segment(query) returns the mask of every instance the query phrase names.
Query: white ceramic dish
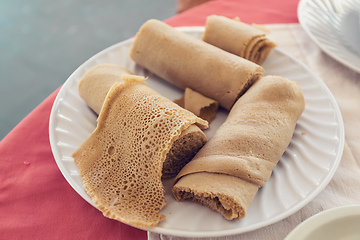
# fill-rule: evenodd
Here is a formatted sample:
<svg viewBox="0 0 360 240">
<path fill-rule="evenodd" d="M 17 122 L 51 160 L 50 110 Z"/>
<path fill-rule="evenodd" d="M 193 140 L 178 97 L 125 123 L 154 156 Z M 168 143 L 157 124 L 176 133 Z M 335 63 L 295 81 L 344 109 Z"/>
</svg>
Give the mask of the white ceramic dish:
<svg viewBox="0 0 360 240">
<path fill-rule="evenodd" d="M 336 102 L 325 84 L 304 65 L 284 52 L 278 49 L 274 49 L 264 64 L 265 74 L 275 74 L 283 76 L 298 82 L 303 90 L 306 102 L 306 108 L 298 123 L 290 144 L 266 185 L 257 194 L 251 206 L 245 219 L 236 221 L 227 221 L 221 215 L 195 203 L 185 202 L 177 203 L 171 193 L 171 180 L 164 181 L 165 195 L 167 206 L 160 212 L 166 215 L 166 220 L 149 231 L 171 235 L 190 237 L 199 237 L 222 236 L 241 233 L 257 229 L 281 220 L 294 213 L 311 201 L 328 183 L 332 177 L 341 159 L 344 143 L 344 130 L 342 118 Z M 149 76 L 148 83 L 155 90 L 172 100 L 180 97 L 183 91 L 172 86 L 134 63 L 128 56 L 128 52 L 133 40 L 131 39 L 110 47 L 97 54 L 84 63 L 69 77 L 60 90 L 52 108 L 49 125 L 49 132 L 52 151 L 59 168 L 68 182 L 80 196 L 93 205 L 92 201 L 85 191 L 75 163 L 71 155 L 96 127 L 96 116 L 79 96 L 77 90 L 78 82 L 85 72 L 94 66 L 103 63 L 115 63 L 126 67 L 136 74 Z M 227 116 L 226 110 L 221 110 L 205 134 L 210 138 Z M 204 29 L 200 27 L 178 29 L 200 39 Z"/>
<path fill-rule="evenodd" d="M 298 7 L 298 17 L 300 24 L 313 41 L 326 53 L 333 58 L 351 69 L 360 73 L 360 22 L 359 18 L 360 8 L 360 0 L 300 0 Z"/>
<path fill-rule="evenodd" d="M 294 229 L 284 240 L 320 240 L 324 239 L 329 240 L 337 240 L 341 239 L 346 240 L 360 240 L 360 205 L 352 205 L 350 206 L 346 206 L 338 207 L 321 212 L 311 217 L 303 222 Z"/>
</svg>

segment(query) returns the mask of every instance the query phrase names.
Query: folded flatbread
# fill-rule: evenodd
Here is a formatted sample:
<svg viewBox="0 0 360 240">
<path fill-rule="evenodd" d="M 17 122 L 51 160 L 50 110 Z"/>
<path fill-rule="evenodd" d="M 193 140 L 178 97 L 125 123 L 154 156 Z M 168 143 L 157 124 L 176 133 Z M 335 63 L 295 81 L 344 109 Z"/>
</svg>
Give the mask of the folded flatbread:
<svg viewBox="0 0 360 240">
<path fill-rule="evenodd" d="M 180 172 L 175 179 L 172 190 L 175 197 L 178 201 L 195 201 L 221 213 L 227 220 L 243 218 L 259 188 L 265 184 L 290 142 L 297 122 L 304 109 L 305 103 L 302 91 L 297 83 L 278 76 L 268 76 L 259 80 L 236 102 L 223 125 L 217 130 L 215 134 L 186 166 Z"/>
<path fill-rule="evenodd" d="M 248 88 L 251 84 L 261 77 L 264 71 L 262 67 L 236 55 L 231 54 L 201 40 L 193 37 L 183 32 L 178 31 L 170 26 L 158 20 L 148 20 L 140 29 L 136 35 L 134 42 L 130 50 L 130 56 L 135 62 L 169 82 L 182 89 L 189 88 L 200 93 L 205 96 L 218 101 L 221 106 L 229 110 L 235 102 Z"/>
<path fill-rule="evenodd" d="M 161 180 L 163 163 L 174 141 L 180 136 L 181 132 L 193 124 L 197 124 L 203 127 L 207 127 L 207 122 L 203 120 L 152 90 L 144 81 L 143 77 L 127 75 L 123 77 L 124 83 L 115 83 L 108 93 L 98 118 L 98 124 L 95 130 L 73 154 L 74 159 L 79 168 L 85 189 L 97 207 L 107 217 L 114 219 L 139 227 L 147 228 L 155 226 L 166 217 L 158 212 L 165 206 L 164 191 Z"/>
<path fill-rule="evenodd" d="M 190 111 L 196 115 L 197 116 L 209 122 L 209 123 L 216 117 L 216 113 L 218 109 L 218 102 L 214 100 L 204 96 L 201 94 L 189 88 L 186 88 L 183 96 L 179 99 L 174 100 L 175 103 L 184 108 Z"/>
<path fill-rule="evenodd" d="M 78 87 L 79 95 L 89 106 L 95 113 L 99 114 L 108 92 L 115 83 L 125 83 L 122 78 L 123 74 L 132 74 L 129 70 L 119 65 L 113 64 L 103 64 L 96 66 L 86 72 L 80 81 Z M 166 157 L 163 167 L 163 171 L 162 178 L 168 178 L 175 177 L 182 167 L 192 159 L 197 152 L 206 142 L 206 137 L 202 130 L 194 124 L 183 131 L 173 144 L 171 149 L 166 156 Z"/>
<path fill-rule="evenodd" d="M 230 19 L 223 16 L 211 15 L 206 19 L 205 31 L 203 35 L 203 41 L 213 45 L 234 54 L 249 60 L 260 65 L 264 62 L 271 51 L 276 45 L 275 43 L 267 38 L 265 32 L 256 27 L 249 25 L 238 20 Z"/>
<path fill-rule="evenodd" d="M 131 71 L 119 65 L 113 64 L 102 64 L 94 67 L 85 73 L 81 79 L 78 85 L 78 91 L 80 96 L 95 113 L 99 115 L 106 96 L 111 87 L 117 82 L 120 83 L 124 83 L 121 77 L 122 74 L 132 74 Z"/>
</svg>

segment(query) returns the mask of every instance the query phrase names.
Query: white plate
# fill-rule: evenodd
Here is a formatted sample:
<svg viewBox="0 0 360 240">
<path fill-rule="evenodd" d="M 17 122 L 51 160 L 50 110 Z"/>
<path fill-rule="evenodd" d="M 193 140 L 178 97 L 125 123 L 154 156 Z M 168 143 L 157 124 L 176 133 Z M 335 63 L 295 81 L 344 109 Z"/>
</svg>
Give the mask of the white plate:
<svg viewBox="0 0 360 240">
<path fill-rule="evenodd" d="M 336 240 L 340 239 L 347 240 L 360 240 L 360 205 L 352 205 L 346 206 L 338 207 L 321 212 L 311 217 L 296 227 L 284 240 L 318 240 L 322 239 L 331 240 Z"/>
<path fill-rule="evenodd" d="M 300 24 L 313 41 L 326 53 L 333 58 L 351 69 L 355 71 L 360 72 L 360 6 L 360 0 L 300 0 L 298 7 L 298 17 Z"/>
<path fill-rule="evenodd" d="M 274 49 L 264 64 L 266 74 L 280 75 L 298 82 L 303 90 L 306 102 L 306 108 L 298 123 L 290 144 L 266 185 L 258 192 L 244 220 L 227 221 L 221 215 L 195 203 L 185 202 L 176 202 L 171 193 L 171 180 L 164 181 L 166 206 L 161 212 L 166 215 L 166 220 L 157 227 L 149 230 L 159 233 L 188 237 L 222 236 L 241 233 L 257 229 L 276 222 L 285 218 L 294 213 L 311 201 L 328 183 L 332 177 L 341 159 L 344 142 L 344 129 L 341 115 L 333 96 L 323 82 L 305 66 L 284 52 L 278 49 Z M 77 90 L 78 83 L 83 74 L 95 65 L 106 63 L 113 63 L 122 65 L 139 75 L 148 75 L 149 73 L 129 59 L 128 52 L 133 40 L 129 39 L 106 49 L 92 57 L 78 68 L 66 81 L 59 92 L 52 109 L 49 130 L 51 147 L 57 164 L 64 176 L 72 187 L 87 201 L 93 205 L 91 200 L 84 190 L 83 185 L 76 166 L 71 155 L 96 127 L 96 117 L 79 96 Z M 148 84 L 160 93 L 172 100 L 179 98 L 183 92 L 150 73 Z M 221 110 L 218 114 L 210 129 L 206 133 L 209 138 L 226 118 L 227 114 L 226 110 Z M 200 38 L 204 28 L 196 27 L 178 29 L 190 34 L 195 37 Z"/>
</svg>

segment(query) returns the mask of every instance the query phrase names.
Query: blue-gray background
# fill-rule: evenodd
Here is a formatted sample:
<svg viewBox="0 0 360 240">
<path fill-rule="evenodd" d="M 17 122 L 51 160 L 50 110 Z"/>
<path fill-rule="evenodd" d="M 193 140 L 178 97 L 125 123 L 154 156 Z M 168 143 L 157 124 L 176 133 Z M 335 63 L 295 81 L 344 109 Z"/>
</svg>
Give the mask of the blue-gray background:
<svg viewBox="0 0 360 240">
<path fill-rule="evenodd" d="M 153 1 L 139 0 L 58 0 L 0 0 L 0 139 L 4 138 L 22 119 L 63 83 L 76 68 L 93 55 L 107 47 L 134 36 L 139 28 L 146 20 L 153 18 L 164 20 L 174 15 L 176 10 L 176 0 L 157 0 Z"/>
</svg>

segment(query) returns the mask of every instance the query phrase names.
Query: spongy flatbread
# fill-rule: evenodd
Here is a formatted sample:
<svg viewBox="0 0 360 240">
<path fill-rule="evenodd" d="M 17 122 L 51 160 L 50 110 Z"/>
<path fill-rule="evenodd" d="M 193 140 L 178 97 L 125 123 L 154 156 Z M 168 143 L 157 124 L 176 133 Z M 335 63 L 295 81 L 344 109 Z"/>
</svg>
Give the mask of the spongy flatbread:
<svg viewBox="0 0 360 240">
<path fill-rule="evenodd" d="M 93 109 L 95 113 L 99 114 L 105 100 L 107 94 L 114 83 L 124 83 L 122 76 L 131 72 L 120 65 L 112 64 L 102 64 L 94 67 L 87 71 L 81 79 L 78 86 L 79 94 L 84 101 Z M 173 144 L 171 149 L 167 155 L 165 161 L 163 168 L 163 178 L 168 178 L 175 177 L 182 167 L 190 161 L 201 147 L 204 145 L 207 140 L 203 131 L 197 125 L 191 125 L 189 129 L 183 130 L 180 136 Z"/>
<path fill-rule="evenodd" d="M 183 130 L 177 140 L 173 143 L 171 148 L 169 152 L 167 153 L 166 158 L 163 165 L 162 178 L 170 178 L 175 177 L 186 164 L 191 161 L 191 160 L 202 147 L 203 147 L 207 140 L 206 136 L 203 131 L 201 131 L 199 127 L 192 123 L 187 129 Z"/>
<path fill-rule="evenodd" d="M 165 216 L 158 212 L 165 206 L 164 191 L 161 179 L 163 162 L 173 143 L 180 135 L 182 131 L 194 123 L 207 127 L 207 122 L 197 117 L 190 112 L 185 110 L 148 87 L 144 82 L 144 78 L 129 75 L 123 77 L 124 83 L 115 83 L 107 95 L 98 119 L 98 126 L 91 135 L 73 154 L 74 159 L 79 168 L 85 189 L 97 207 L 106 216 L 138 227 L 145 228 L 153 227 L 163 220 Z"/>
<path fill-rule="evenodd" d="M 218 198 L 232 199 L 232 203 L 221 206 L 216 209 L 228 219 L 245 217 L 246 212 L 259 187 L 263 186 L 269 178 L 272 172 L 291 140 L 297 121 L 304 109 L 305 103 L 302 91 L 297 83 L 278 76 L 266 76 L 255 83 L 236 103 L 230 112 L 224 124 L 217 130 L 215 134 L 198 153 L 180 172 L 174 181 L 173 194 L 177 200 L 184 200 L 183 196 L 191 194 L 198 195 L 196 201 L 202 202 L 202 196 L 209 195 L 208 189 L 212 189 L 211 191 L 213 202 Z M 239 178 L 244 181 L 233 181 L 220 187 L 215 181 L 210 181 L 188 185 L 184 184 L 185 178 L 193 178 L 200 173 L 223 175 Z M 237 201 L 237 194 L 244 194 L 248 196 L 248 200 Z M 232 188 L 241 189 L 240 192 L 233 192 Z M 185 182 L 191 183 L 192 179 Z M 199 189 L 200 184 L 204 186 Z"/>
<path fill-rule="evenodd" d="M 78 85 L 78 91 L 80 96 L 95 113 L 99 115 L 106 96 L 111 87 L 117 82 L 120 83 L 124 83 L 121 77 L 122 74 L 132 74 L 131 71 L 119 65 L 113 64 L 102 64 L 94 67 L 85 73 L 81 79 Z"/>
<path fill-rule="evenodd" d="M 204 34 L 203 35 L 203 41 L 213 45 L 233 54 L 237 55 L 258 64 L 262 64 L 265 60 L 270 52 L 276 45 L 275 43 L 267 38 L 265 32 L 256 27 L 249 25 L 238 20 L 234 20 L 223 16 L 212 15 L 207 17 Z"/>
<path fill-rule="evenodd" d="M 208 207 L 213 210 L 220 212 L 227 220 L 243 218 L 246 213 L 246 209 L 242 206 L 249 206 L 256 194 L 259 188 L 258 186 L 250 183 L 240 178 L 225 174 L 221 174 L 206 172 L 200 172 L 196 174 L 190 174 L 180 179 L 176 184 L 175 189 L 173 192 L 176 199 L 180 201 L 193 201 Z"/>
<path fill-rule="evenodd" d="M 209 122 L 209 123 L 215 118 L 217 110 L 219 105 L 217 101 L 209 98 L 189 88 L 186 88 L 184 94 L 180 99 L 174 100 L 174 102 L 178 104 L 180 106 L 192 112 L 199 117 Z"/>
<path fill-rule="evenodd" d="M 152 19 L 144 23 L 136 35 L 135 39 L 130 50 L 130 57 L 137 63 L 163 79 L 183 89 L 188 88 L 198 92 L 207 97 L 218 101 L 220 106 L 230 110 L 237 99 L 258 79 L 263 75 L 264 69 L 260 66 L 252 62 L 220 49 L 199 39 L 197 39 L 183 32 L 178 31 L 165 23 Z"/>
</svg>

